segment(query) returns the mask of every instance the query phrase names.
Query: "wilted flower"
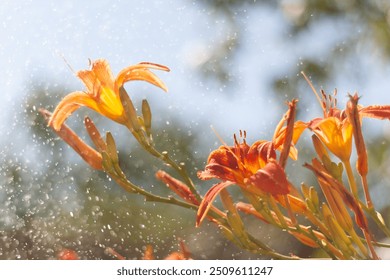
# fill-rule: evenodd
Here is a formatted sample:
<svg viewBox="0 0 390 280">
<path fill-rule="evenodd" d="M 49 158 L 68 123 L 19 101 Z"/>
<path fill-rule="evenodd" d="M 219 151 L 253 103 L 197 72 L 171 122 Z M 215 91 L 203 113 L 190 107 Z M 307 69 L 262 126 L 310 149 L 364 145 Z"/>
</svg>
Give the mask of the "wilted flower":
<svg viewBox="0 0 390 280">
<path fill-rule="evenodd" d="M 163 82 L 148 69 L 170 71 L 166 66 L 144 62 L 124 68 L 115 79 L 107 61 L 103 59 L 98 59 L 92 63 L 92 70 L 83 70 L 78 72 L 77 76 L 82 80 L 86 87 L 86 91 L 79 91 L 73 92 L 66 96 L 58 105 L 49 121 L 49 125 L 53 126 L 54 130 L 59 130 L 62 124 L 66 119 L 70 115 L 81 106 L 89 107 L 102 115 L 122 124 L 126 123 L 126 115 L 120 97 L 120 90 L 126 82 L 133 80 L 140 80 L 148 82 L 166 91 L 167 89 Z"/>
</svg>

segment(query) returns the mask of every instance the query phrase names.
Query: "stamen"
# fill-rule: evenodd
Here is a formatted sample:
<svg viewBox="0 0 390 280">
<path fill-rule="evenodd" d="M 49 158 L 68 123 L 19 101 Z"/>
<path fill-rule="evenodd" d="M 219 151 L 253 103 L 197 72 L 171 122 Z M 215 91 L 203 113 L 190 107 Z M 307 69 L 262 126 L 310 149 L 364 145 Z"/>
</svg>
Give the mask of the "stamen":
<svg viewBox="0 0 390 280">
<path fill-rule="evenodd" d="M 311 81 L 310 80 L 302 70 L 301 73 L 309 85 L 316 96 L 317 99 L 320 105 L 322 105 L 322 102 L 320 97 L 318 93 L 314 87 Z"/>
<path fill-rule="evenodd" d="M 217 137 L 220 142 L 221 142 L 223 146 L 227 148 L 231 151 L 229 147 L 224 141 L 222 138 L 211 124 L 210 127 L 214 133 Z M 235 138 L 235 135 L 234 136 Z"/>
<path fill-rule="evenodd" d="M 239 142 L 238 142 L 236 134 L 234 134 L 234 140 L 235 146 L 239 146 Z M 241 130 L 240 132 L 240 138 L 241 136 Z"/>
<path fill-rule="evenodd" d="M 241 169 L 246 169 L 245 165 L 242 161 L 233 151 L 224 141 L 220 135 L 217 132 L 212 125 L 210 126 L 213 131 L 217 137 L 223 145 L 234 157 L 237 161 L 238 167 Z M 234 134 L 234 142 L 238 149 L 240 150 L 239 148 L 239 144 L 237 140 L 236 134 Z"/>
<path fill-rule="evenodd" d="M 74 71 L 74 70 L 68 62 L 65 57 L 64 54 L 60 53 L 57 53 L 63 60 L 68 67 L 72 73 L 76 75 L 76 71 Z"/>
</svg>

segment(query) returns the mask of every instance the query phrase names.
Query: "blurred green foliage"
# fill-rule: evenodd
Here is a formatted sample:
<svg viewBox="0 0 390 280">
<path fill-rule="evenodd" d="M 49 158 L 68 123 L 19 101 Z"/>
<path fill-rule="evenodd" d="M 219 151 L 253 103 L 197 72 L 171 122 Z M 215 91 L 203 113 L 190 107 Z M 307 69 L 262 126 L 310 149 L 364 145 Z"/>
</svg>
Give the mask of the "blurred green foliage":
<svg viewBox="0 0 390 280">
<path fill-rule="evenodd" d="M 349 29 L 353 31 L 329 48 L 326 54 L 319 57 L 313 58 L 311 54 L 296 57 L 296 66 L 291 69 L 287 69 L 271 82 L 273 89 L 280 95 L 279 100 L 291 99 L 297 96 L 300 91 L 302 78 L 299 74 L 302 70 L 309 75 L 317 85 L 326 85 L 329 80 L 335 76 L 351 56 L 357 56 L 356 47 L 362 44 L 380 52 L 384 59 L 388 61 L 390 57 L 390 5 L 389 1 L 367 0 L 347 0 L 343 1 L 331 0 L 278 0 L 274 1 L 266 0 L 200 0 L 209 11 L 211 17 L 224 17 L 226 21 L 226 35 L 224 41 L 216 45 L 212 55 L 200 68 L 200 72 L 206 77 L 218 80 L 224 84 L 234 80 L 236 62 L 232 61 L 237 55 L 242 38 L 251 22 L 243 20 L 246 12 L 264 8 L 271 8 L 282 14 L 285 21 L 279 23 L 284 25 L 286 41 L 297 42 L 301 39 L 301 35 L 309 33 L 316 26 L 327 21 L 340 22 L 340 29 Z M 328 39 L 324 37 L 324 43 Z M 239 57 L 234 61 L 240 61 Z"/>
</svg>

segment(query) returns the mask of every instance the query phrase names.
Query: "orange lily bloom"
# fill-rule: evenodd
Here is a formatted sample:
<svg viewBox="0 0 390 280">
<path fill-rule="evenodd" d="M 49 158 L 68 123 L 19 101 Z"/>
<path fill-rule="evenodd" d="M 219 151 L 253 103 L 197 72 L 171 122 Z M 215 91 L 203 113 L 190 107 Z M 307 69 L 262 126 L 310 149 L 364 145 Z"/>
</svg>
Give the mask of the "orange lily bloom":
<svg viewBox="0 0 390 280">
<path fill-rule="evenodd" d="M 203 180 L 207 180 L 215 178 L 222 180 L 222 182 L 216 184 L 209 189 L 205 195 L 198 209 L 197 219 L 196 224 L 199 225 L 206 216 L 208 211 L 217 195 L 225 188 L 235 183 L 242 188 L 254 194 L 261 195 L 265 193 L 269 193 L 273 195 L 281 195 L 289 193 L 289 187 L 286 175 L 283 169 L 276 160 L 276 155 L 273 143 L 268 141 L 257 141 L 251 147 L 244 141 L 240 144 L 235 136 L 235 145 L 232 147 L 222 146 L 210 154 L 205 170 L 198 172 L 198 177 Z"/>
<path fill-rule="evenodd" d="M 260 140 L 249 146 L 245 140 L 246 133 L 242 144 L 238 141 L 236 136 L 234 136 L 234 146 L 230 146 L 224 145 L 213 151 L 209 156 L 205 170 L 198 172 L 198 177 L 203 180 L 207 180 L 216 178 L 223 181 L 211 187 L 205 195 L 198 209 L 197 220 L 196 224 L 199 225 L 206 215 L 211 206 L 212 202 L 223 189 L 233 184 L 237 185 L 243 189 L 257 195 L 271 194 L 279 201 L 282 196 L 290 193 L 291 188 L 281 162 L 276 160 L 276 150 L 282 150 L 281 154 L 290 155 L 294 160 L 298 156 L 294 144 L 298 141 L 299 137 L 308 124 L 298 121 L 293 124 L 294 118 L 296 100 L 289 104 L 290 108 L 279 123 L 274 134 L 273 141 Z M 287 121 L 287 126 L 283 127 L 284 121 Z M 283 146 L 288 145 L 288 150 Z"/>
<path fill-rule="evenodd" d="M 167 89 L 163 82 L 153 73 L 149 69 L 168 71 L 170 70 L 166 66 L 145 62 L 127 67 L 120 71 L 115 80 L 107 61 L 103 59 L 98 59 L 92 63 L 91 70 L 84 70 L 77 72 L 77 76 L 82 80 L 86 87 L 86 91 L 75 91 L 66 96 L 58 105 L 54 111 L 52 116 L 49 121 L 49 125 L 58 131 L 61 127 L 62 123 L 76 110 L 81 106 L 85 106 L 123 125 L 126 121 L 125 112 L 121 101 L 119 92 L 125 83 L 132 80 L 140 80 L 148 82 L 166 91 Z"/>
<path fill-rule="evenodd" d="M 324 91 L 321 91 L 321 98 L 313 87 L 312 88 L 323 110 L 324 118 L 318 118 L 314 119 L 309 123 L 309 127 L 330 151 L 344 162 L 349 160 L 352 150 L 352 138 L 354 134 L 356 139 L 356 131 L 354 131 L 354 125 L 356 128 L 356 122 L 353 126 L 351 122 L 351 117 L 346 116 L 351 109 L 347 106 L 347 110 L 341 110 L 337 108 L 337 98 L 336 100 L 337 91 L 334 92 L 333 96 L 329 95 L 327 96 Z M 375 105 L 365 107 L 356 104 L 358 113 L 354 113 L 360 115 L 360 123 L 362 117 L 368 117 L 380 119 L 390 119 L 390 106 L 388 105 L 383 106 Z M 356 94 L 354 98 L 357 104 L 358 98 Z M 305 77 L 311 86 L 312 86 L 309 80 Z"/>
<path fill-rule="evenodd" d="M 198 177 L 203 180 L 207 180 L 215 178 L 225 181 L 233 182 L 240 186 L 248 188 L 253 192 L 258 193 L 258 191 L 248 186 L 248 182 L 255 182 L 265 176 L 279 174 L 275 177 L 280 177 L 284 171 L 282 167 L 276 160 L 276 150 L 284 150 L 285 139 L 288 137 L 291 139 L 288 144 L 290 145 L 290 157 L 295 160 L 297 159 L 297 153 L 295 145 L 303 131 L 307 128 L 307 124 L 301 121 L 294 122 L 289 130 L 283 125 L 285 121 L 293 120 L 293 116 L 291 116 L 291 110 L 295 110 L 295 105 L 296 101 L 290 102 L 290 108 L 277 126 L 272 141 L 261 140 L 257 141 L 250 146 L 245 142 L 246 132 L 240 131 L 240 136 L 244 138 L 242 144 L 238 141 L 236 135 L 234 135 L 234 146 L 230 146 L 224 145 L 213 151 L 209 156 L 205 170 L 198 172 Z M 287 193 L 284 181 L 282 189 L 268 189 L 268 186 L 263 184 L 257 188 L 275 195 Z"/>
<path fill-rule="evenodd" d="M 315 119 L 311 122 L 310 127 L 312 130 L 322 142 L 330 151 L 344 162 L 349 160 L 351 154 L 352 148 L 352 144 L 353 128 L 349 120 L 345 116 L 343 119 L 336 117 L 328 117 L 323 119 Z"/>
<path fill-rule="evenodd" d="M 312 86 L 312 88 L 322 108 L 324 116 L 323 118 L 315 118 L 309 123 L 309 127 L 330 151 L 344 162 L 348 161 L 350 157 L 352 149 L 352 144 L 353 128 L 344 112 L 337 108 L 337 98 L 336 100 L 337 91 L 334 91 L 333 97 L 332 95 L 327 96 L 323 90 L 321 90 L 321 98 L 318 94 Z M 309 83 L 311 85 L 310 80 Z"/>
</svg>

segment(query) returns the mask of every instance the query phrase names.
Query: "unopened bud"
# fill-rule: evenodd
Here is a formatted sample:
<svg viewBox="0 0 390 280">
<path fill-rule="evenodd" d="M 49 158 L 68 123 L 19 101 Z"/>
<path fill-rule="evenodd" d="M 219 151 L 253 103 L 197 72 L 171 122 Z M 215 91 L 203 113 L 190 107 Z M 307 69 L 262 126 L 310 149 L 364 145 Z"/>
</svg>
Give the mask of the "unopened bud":
<svg viewBox="0 0 390 280">
<path fill-rule="evenodd" d="M 191 191 L 188 186 L 179 180 L 172 177 L 172 176 L 165 172 L 161 170 L 158 170 L 156 174 L 156 178 L 160 180 L 166 184 L 169 188 L 186 201 L 196 205 L 200 205 L 196 198 L 194 194 Z"/>
<path fill-rule="evenodd" d="M 98 170 L 102 170 L 102 157 L 100 153 L 91 147 L 87 144 L 71 129 L 63 123 L 58 130 L 53 129 L 55 133 L 71 147 L 82 157 L 84 161 L 88 163 L 91 167 Z M 40 112 L 45 118 L 47 122 L 52 114 L 45 109 L 41 109 Z"/>
<path fill-rule="evenodd" d="M 98 149 L 100 151 L 102 151 L 106 150 L 106 144 L 102 138 L 98 130 L 93 122 L 89 117 L 85 117 L 84 122 L 86 129 L 90 137 L 94 144 Z"/>
<path fill-rule="evenodd" d="M 143 122 L 145 130 L 146 133 L 149 138 L 151 134 L 151 127 L 152 115 L 151 110 L 149 104 L 145 98 L 142 102 L 142 108 Z"/>
<path fill-rule="evenodd" d="M 126 114 L 128 127 L 134 131 L 138 131 L 142 128 L 141 127 L 138 120 L 136 110 L 133 104 L 126 91 L 122 86 L 119 90 L 121 102 Z"/>
<path fill-rule="evenodd" d="M 116 146 L 115 141 L 111 133 L 109 132 L 107 132 L 106 136 L 107 152 L 112 162 L 115 164 L 119 162 L 119 160 Z"/>
<path fill-rule="evenodd" d="M 329 155 L 327 150 L 319 138 L 314 134 L 312 136 L 313 147 L 314 146 L 316 152 L 319 157 L 319 159 L 323 160 L 324 156 L 325 157 L 329 159 Z"/>
</svg>

